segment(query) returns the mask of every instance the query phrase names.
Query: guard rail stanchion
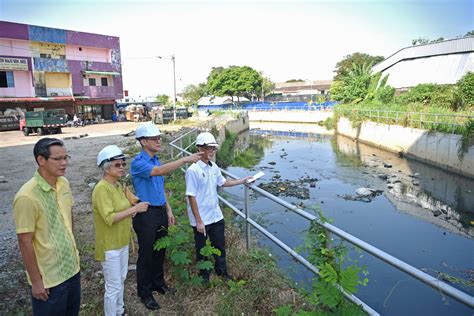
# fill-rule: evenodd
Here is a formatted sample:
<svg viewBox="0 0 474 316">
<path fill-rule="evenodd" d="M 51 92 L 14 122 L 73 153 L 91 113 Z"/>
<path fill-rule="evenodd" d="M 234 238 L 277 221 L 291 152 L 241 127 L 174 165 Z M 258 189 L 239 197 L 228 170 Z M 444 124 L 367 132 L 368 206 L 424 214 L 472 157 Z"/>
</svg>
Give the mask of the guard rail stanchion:
<svg viewBox="0 0 474 316">
<path fill-rule="evenodd" d="M 249 222 L 249 189 L 247 185 L 244 185 L 245 205 L 244 203 L 245 219 L 246 225 L 245 223 L 246 237 L 246 248 L 248 252 L 250 249 L 250 238 L 251 230 Z"/>
</svg>

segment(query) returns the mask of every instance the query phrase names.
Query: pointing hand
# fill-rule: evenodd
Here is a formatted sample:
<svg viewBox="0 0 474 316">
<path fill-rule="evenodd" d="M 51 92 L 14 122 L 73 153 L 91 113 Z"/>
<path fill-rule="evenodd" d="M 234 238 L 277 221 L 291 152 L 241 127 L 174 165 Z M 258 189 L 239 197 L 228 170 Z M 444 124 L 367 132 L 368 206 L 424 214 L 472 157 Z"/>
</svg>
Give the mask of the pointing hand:
<svg viewBox="0 0 474 316">
<path fill-rule="evenodd" d="M 188 163 L 194 163 L 200 160 L 203 153 L 202 152 L 198 152 L 200 153 L 197 153 L 190 155 L 186 157 L 185 158 L 185 162 Z"/>
</svg>

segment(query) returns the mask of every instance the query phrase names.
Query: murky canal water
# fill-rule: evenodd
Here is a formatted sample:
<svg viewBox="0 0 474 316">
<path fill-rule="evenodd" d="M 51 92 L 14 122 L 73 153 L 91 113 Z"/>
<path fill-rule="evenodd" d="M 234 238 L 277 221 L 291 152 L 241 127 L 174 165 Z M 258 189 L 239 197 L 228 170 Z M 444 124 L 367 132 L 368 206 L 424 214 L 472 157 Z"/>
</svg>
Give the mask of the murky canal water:
<svg viewBox="0 0 474 316">
<path fill-rule="evenodd" d="M 334 219 L 333 225 L 434 276 L 442 272 L 463 280 L 474 282 L 474 181 L 415 161 L 400 158 L 393 154 L 361 144 L 340 136 L 300 133 L 272 132 L 259 129 L 243 136 L 243 141 L 264 144 L 262 159 L 252 171 L 234 167 L 227 168 L 231 173 L 241 176 L 252 174 L 259 170 L 265 171 L 265 176 L 256 183 L 265 184 L 284 180 L 297 181 L 303 178 L 314 178 L 318 180 L 299 184 L 299 189 L 293 192 L 281 191 L 279 196 L 294 204 L 298 204 L 307 211 L 314 212 L 313 206 L 319 205 L 325 215 Z M 376 258 L 365 253 L 359 262 L 367 266 L 369 282 L 367 286 L 360 288 L 356 295 L 370 306 L 383 315 L 472 315 L 473 311 Z M 300 245 L 309 225 L 308 221 L 267 199 L 251 195 L 251 217 L 283 241 L 294 247 Z M 279 265 L 298 283 L 308 288 L 312 274 L 298 265 L 276 246 L 263 236 L 259 236 L 260 244 L 269 247 L 279 259 Z M 382 190 L 382 194 L 369 201 L 353 200 L 356 188 L 365 187 Z M 241 187 L 226 189 L 232 202 L 243 207 Z M 473 296 L 474 292 L 473 286 L 449 283 Z"/>
</svg>

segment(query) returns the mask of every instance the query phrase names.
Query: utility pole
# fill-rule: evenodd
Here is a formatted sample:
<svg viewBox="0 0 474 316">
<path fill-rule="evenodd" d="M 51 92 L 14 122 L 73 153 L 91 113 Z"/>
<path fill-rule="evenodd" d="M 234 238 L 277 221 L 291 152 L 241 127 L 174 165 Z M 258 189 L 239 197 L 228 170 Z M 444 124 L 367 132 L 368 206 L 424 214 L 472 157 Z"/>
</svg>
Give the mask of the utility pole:
<svg viewBox="0 0 474 316">
<path fill-rule="evenodd" d="M 175 58 L 175 54 L 172 54 L 169 58 L 171 59 L 173 68 L 173 121 L 176 121 L 176 103 L 177 99 L 176 94 L 176 83 Z M 164 57 L 160 56 L 155 56 L 160 59 L 165 59 Z"/>
<path fill-rule="evenodd" d="M 177 102 L 176 93 L 176 82 L 175 65 L 175 54 L 171 55 L 171 58 L 173 66 L 173 87 L 174 91 L 173 108 L 173 120 L 176 121 L 176 100 Z"/>
</svg>

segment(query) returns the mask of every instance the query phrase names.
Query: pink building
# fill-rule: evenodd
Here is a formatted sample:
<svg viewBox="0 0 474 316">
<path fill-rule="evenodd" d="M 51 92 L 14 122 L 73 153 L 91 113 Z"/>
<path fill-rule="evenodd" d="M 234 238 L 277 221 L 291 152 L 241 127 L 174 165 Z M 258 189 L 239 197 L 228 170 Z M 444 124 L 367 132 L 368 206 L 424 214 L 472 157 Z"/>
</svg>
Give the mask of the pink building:
<svg viewBox="0 0 474 316">
<path fill-rule="evenodd" d="M 10 108 L 20 107 L 29 110 L 36 108 L 65 108 L 68 114 L 81 113 L 88 118 L 101 117 L 109 120 L 114 110 L 115 100 L 123 98 L 123 91 L 121 71 L 120 45 L 118 37 L 72 31 L 8 22 L 0 20 L 0 111 Z"/>
</svg>

